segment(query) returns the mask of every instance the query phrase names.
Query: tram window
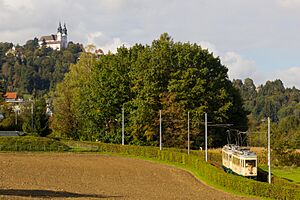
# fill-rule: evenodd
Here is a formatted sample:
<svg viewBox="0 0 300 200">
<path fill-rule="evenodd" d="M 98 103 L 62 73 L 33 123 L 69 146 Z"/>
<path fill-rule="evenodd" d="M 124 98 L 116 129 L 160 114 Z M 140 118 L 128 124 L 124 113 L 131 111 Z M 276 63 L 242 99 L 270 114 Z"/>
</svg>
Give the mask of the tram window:
<svg viewBox="0 0 300 200">
<path fill-rule="evenodd" d="M 250 166 L 255 167 L 256 167 L 256 160 L 246 160 L 246 167 Z"/>
<path fill-rule="evenodd" d="M 240 160 L 237 158 L 233 157 L 233 164 L 238 165 L 240 165 Z"/>
</svg>

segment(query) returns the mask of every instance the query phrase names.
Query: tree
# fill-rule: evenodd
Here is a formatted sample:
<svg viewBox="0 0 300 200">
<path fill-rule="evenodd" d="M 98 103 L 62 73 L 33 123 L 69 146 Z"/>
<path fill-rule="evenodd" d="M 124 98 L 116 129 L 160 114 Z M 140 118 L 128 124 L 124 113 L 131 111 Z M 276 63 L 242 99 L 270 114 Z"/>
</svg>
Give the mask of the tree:
<svg viewBox="0 0 300 200">
<path fill-rule="evenodd" d="M 120 47 L 115 55 L 111 54 L 101 57 L 95 64 L 91 72 L 89 87 L 83 90 L 83 96 L 86 98 L 82 98 L 79 107 L 81 115 L 85 120 L 83 131 L 88 139 L 100 139 L 107 142 L 115 142 L 120 139 L 120 134 L 121 130 L 119 125 L 121 121 L 121 110 L 124 105 L 130 98 L 130 82 L 128 77 L 129 67 L 129 51 L 124 47 Z"/>
<path fill-rule="evenodd" d="M 56 92 L 54 93 L 53 106 L 54 107 L 53 118 L 51 122 L 51 127 L 54 133 L 53 134 L 60 137 L 64 137 L 76 139 L 81 139 L 80 128 L 85 119 L 83 120 L 79 110 L 79 107 L 83 98 L 85 98 L 85 91 L 89 88 L 92 66 L 94 66 L 95 58 L 93 54 L 85 53 L 80 56 L 80 61 L 76 64 L 70 66 L 70 72 L 67 73 L 62 83 L 58 84 L 56 88 Z"/>
<path fill-rule="evenodd" d="M 176 102 L 176 95 L 171 93 L 165 93 L 163 97 L 161 99 L 161 103 L 163 107 L 162 114 L 163 122 L 164 126 L 163 135 L 163 142 L 165 146 L 169 147 L 186 148 L 187 140 L 187 115 L 185 114 L 183 106 Z"/>
<path fill-rule="evenodd" d="M 34 101 L 33 106 L 34 109 L 32 114 L 31 109 L 31 103 L 27 103 L 26 108 L 23 108 L 23 116 L 22 116 L 24 121 L 22 127 L 24 132 L 31 134 L 42 136 L 46 136 L 50 134 L 49 125 L 49 117 L 46 112 L 46 104 L 45 100 L 42 98 Z"/>
<path fill-rule="evenodd" d="M 0 105 L 4 103 L 5 88 L 5 85 L 4 80 L 0 80 Z"/>
</svg>

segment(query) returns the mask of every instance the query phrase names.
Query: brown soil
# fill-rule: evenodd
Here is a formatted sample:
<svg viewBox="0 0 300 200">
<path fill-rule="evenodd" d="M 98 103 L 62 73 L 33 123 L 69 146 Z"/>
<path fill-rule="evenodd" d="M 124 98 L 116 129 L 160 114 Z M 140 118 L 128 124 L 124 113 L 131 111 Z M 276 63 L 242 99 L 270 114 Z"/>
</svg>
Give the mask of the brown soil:
<svg viewBox="0 0 300 200">
<path fill-rule="evenodd" d="M 232 200 L 245 198 L 235 196 L 212 188 L 198 181 L 189 173 L 172 167 L 132 158 L 126 158 L 94 154 L 56 153 L 0 153 L 0 199 L 101 199 L 228 199 Z"/>
</svg>

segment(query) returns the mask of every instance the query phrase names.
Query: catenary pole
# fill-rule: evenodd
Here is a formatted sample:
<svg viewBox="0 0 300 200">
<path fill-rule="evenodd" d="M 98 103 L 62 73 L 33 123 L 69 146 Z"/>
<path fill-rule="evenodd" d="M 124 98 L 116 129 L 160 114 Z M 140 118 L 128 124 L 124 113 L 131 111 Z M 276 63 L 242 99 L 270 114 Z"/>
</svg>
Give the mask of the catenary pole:
<svg viewBox="0 0 300 200">
<path fill-rule="evenodd" d="M 270 140 L 270 119 L 268 116 L 268 181 L 270 185 L 271 183 L 271 155 Z"/>
<path fill-rule="evenodd" d="M 33 102 L 31 102 L 31 125 L 32 131 L 33 133 L 34 122 L 33 121 L 34 107 Z"/>
<path fill-rule="evenodd" d="M 16 108 L 15 110 L 15 124 L 17 127 L 18 121 L 18 113 L 16 112 L 18 112 Z"/>
<path fill-rule="evenodd" d="M 190 123 L 189 125 L 190 118 L 190 114 L 189 116 L 190 112 L 188 112 L 188 154 L 190 154 Z"/>
<path fill-rule="evenodd" d="M 207 147 L 207 113 L 205 113 L 205 160 L 207 163 L 208 159 L 208 153 L 207 150 L 208 152 Z"/>
<path fill-rule="evenodd" d="M 159 114 L 160 112 L 160 152 L 162 149 L 162 123 L 161 110 L 160 110 Z"/>
<path fill-rule="evenodd" d="M 125 135 L 124 134 L 124 108 L 122 108 L 122 145 L 124 145 L 124 139 Z"/>
</svg>

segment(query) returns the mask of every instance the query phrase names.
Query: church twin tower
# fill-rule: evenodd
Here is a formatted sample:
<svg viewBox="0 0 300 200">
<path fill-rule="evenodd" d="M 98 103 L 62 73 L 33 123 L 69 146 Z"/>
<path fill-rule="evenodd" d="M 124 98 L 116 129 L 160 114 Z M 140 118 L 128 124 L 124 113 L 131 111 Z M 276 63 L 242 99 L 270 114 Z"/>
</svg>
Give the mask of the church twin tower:
<svg viewBox="0 0 300 200">
<path fill-rule="evenodd" d="M 56 50 L 60 50 L 66 48 L 67 48 L 68 43 L 67 38 L 67 30 L 66 25 L 65 23 L 63 28 L 62 29 L 61 22 L 59 22 L 59 25 L 57 30 L 57 34 L 55 36 L 54 34 L 46 36 L 42 36 L 39 40 L 39 45 L 42 46 L 44 45 L 51 48 Z"/>
</svg>

